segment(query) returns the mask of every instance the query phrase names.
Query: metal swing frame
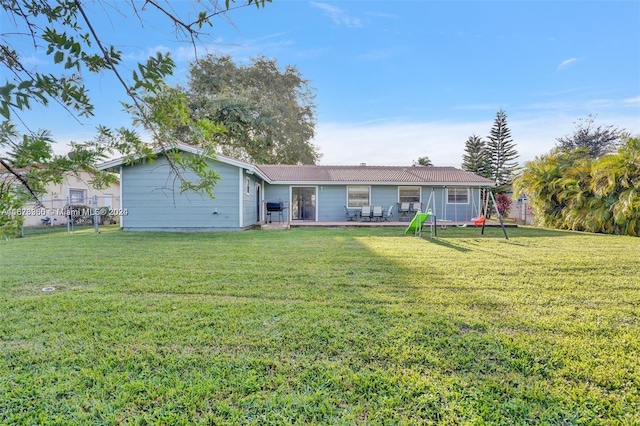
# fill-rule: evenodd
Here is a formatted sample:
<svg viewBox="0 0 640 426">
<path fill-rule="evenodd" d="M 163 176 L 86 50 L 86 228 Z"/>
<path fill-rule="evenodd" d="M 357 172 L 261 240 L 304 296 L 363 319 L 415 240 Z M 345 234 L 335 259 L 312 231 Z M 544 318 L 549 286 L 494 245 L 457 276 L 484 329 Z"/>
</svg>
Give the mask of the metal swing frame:
<svg viewBox="0 0 640 426">
<path fill-rule="evenodd" d="M 480 190 L 484 189 L 486 193 L 481 194 L 480 207 L 484 204 L 484 211 L 479 213 L 483 213 L 483 218 L 481 232 L 483 236 L 486 224 L 486 216 L 489 206 L 490 199 L 495 209 L 503 233 L 506 240 L 509 240 L 504 222 L 498 208 L 497 203 L 492 190 L 486 187 L 484 188 L 480 188 Z M 433 218 L 430 224 L 431 230 L 431 237 L 435 236 L 437 239 L 437 215 L 434 213 Z M 428 205 L 433 200 L 434 204 L 433 208 L 433 212 L 436 211 L 435 204 L 434 189 L 432 189 Z"/>
</svg>

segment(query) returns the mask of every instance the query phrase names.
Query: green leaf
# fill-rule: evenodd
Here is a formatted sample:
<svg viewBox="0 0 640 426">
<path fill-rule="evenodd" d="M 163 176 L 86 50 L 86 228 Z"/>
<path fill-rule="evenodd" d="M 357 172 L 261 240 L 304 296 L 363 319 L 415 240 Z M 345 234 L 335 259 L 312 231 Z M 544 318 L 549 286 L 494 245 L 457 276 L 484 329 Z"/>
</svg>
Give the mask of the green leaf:
<svg viewBox="0 0 640 426">
<path fill-rule="evenodd" d="M 7 120 L 11 119 L 10 118 L 10 112 L 8 103 L 4 101 L 3 101 L 1 102 L 0 103 L 0 114 Z"/>
<path fill-rule="evenodd" d="M 33 81 L 29 80 L 25 80 L 18 85 L 18 89 L 21 90 L 23 90 L 29 88 L 33 85 Z"/>
<path fill-rule="evenodd" d="M 62 62 L 64 59 L 64 53 L 61 51 L 57 51 L 54 55 L 54 63 L 57 63 L 55 64 Z"/>
</svg>

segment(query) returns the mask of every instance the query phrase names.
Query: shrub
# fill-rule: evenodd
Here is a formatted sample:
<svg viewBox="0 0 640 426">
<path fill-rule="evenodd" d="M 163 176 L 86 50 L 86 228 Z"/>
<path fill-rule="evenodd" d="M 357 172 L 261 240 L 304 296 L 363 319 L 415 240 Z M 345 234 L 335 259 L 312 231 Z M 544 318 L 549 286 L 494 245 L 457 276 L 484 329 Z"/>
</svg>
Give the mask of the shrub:
<svg viewBox="0 0 640 426">
<path fill-rule="evenodd" d="M 512 199 L 508 196 L 504 194 L 496 194 L 496 201 L 498 210 L 503 217 L 508 217 L 512 207 Z"/>
</svg>

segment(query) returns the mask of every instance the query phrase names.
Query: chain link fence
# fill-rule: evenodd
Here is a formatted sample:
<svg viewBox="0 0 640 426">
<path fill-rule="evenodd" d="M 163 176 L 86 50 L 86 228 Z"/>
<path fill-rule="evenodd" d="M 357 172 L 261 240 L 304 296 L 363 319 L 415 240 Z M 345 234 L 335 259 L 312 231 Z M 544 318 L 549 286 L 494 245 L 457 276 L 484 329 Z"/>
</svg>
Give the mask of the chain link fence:
<svg viewBox="0 0 640 426">
<path fill-rule="evenodd" d="M 25 237 L 54 232 L 65 232 L 69 234 L 77 232 L 99 232 L 102 227 L 117 228 L 121 217 L 126 213 L 119 208 L 120 204 L 120 198 L 112 195 L 106 196 L 95 195 L 87 199 L 57 198 L 44 198 L 40 200 L 41 205 L 31 204 L 14 213 L 23 215 L 24 221 L 21 236 Z"/>
</svg>

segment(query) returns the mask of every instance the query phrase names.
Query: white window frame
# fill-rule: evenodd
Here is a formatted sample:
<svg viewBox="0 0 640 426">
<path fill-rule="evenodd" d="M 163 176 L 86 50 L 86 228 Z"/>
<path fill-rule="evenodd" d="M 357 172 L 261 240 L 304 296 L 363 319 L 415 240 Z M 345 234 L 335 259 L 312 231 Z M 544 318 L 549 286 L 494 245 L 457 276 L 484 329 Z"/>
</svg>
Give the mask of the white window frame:
<svg viewBox="0 0 640 426">
<path fill-rule="evenodd" d="M 418 202 L 422 202 L 421 196 L 422 192 L 422 187 L 418 186 L 398 186 L 398 203 L 409 202 L 409 203 Z M 406 200 L 402 200 L 400 195 L 401 189 L 418 189 L 418 198 L 417 200 L 413 200 L 413 199 L 409 201 Z"/>
<path fill-rule="evenodd" d="M 245 177 L 245 195 L 250 195 L 251 181 L 252 180 L 248 177 Z"/>
<path fill-rule="evenodd" d="M 469 204 L 470 200 L 470 190 L 469 188 L 459 187 L 453 187 L 451 188 L 446 188 L 446 196 L 447 204 Z M 466 201 L 462 202 L 458 201 L 457 200 L 460 195 L 456 194 L 460 191 L 465 191 L 466 193 Z M 450 191 L 455 191 L 456 193 L 454 196 L 454 202 L 450 201 Z"/>
<path fill-rule="evenodd" d="M 68 191 L 69 203 L 73 205 L 74 204 L 88 204 L 88 196 L 87 191 L 86 189 L 78 188 L 69 188 Z M 79 202 L 74 202 L 72 195 L 72 192 L 82 192 L 82 200 Z"/>
<path fill-rule="evenodd" d="M 370 186 L 358 185 L 351 185 L 346 187 L 346 202 L 347 208 L 354 209 L 359 209 L 363 206 L 361 205 L 354 205 L 350 204 L 350 189 L 355 188 L 360 188 L 358 189 L 366 188 L 367 190 L 367 199 L 368 197 L 367 203 L 363 204 L 364 205 L 371 205 L 371 188 Z"/>
</svg>

